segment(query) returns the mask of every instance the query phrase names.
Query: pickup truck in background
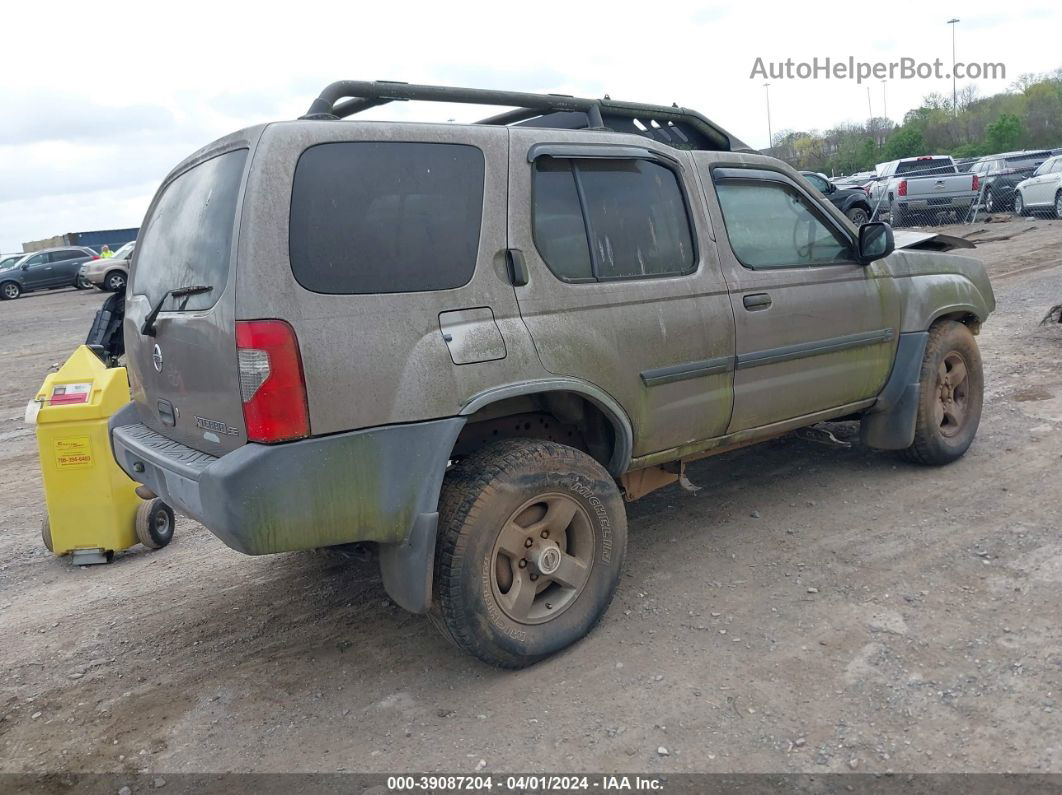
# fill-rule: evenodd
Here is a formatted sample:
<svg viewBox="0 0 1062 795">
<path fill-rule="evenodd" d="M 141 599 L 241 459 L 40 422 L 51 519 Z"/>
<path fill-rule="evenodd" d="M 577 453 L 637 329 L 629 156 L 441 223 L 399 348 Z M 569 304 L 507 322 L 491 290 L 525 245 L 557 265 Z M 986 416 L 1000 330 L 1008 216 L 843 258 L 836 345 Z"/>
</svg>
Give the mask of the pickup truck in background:
<svg viewBox="0 0 1062 795">
<path fill-rule="evenodd" d="M 870 201 L 875 220 L 888 215 L 893 226 L 905 226 L 938 223 L 947 215 L 955 213 L 958 220 L 965 216 L 977 199 L 980 189 L 980 177 L 974 173 L 961 173 L 950 156 L 919 156 L 877 164 L 877 177 L 871 188 Z"/>
</svg>

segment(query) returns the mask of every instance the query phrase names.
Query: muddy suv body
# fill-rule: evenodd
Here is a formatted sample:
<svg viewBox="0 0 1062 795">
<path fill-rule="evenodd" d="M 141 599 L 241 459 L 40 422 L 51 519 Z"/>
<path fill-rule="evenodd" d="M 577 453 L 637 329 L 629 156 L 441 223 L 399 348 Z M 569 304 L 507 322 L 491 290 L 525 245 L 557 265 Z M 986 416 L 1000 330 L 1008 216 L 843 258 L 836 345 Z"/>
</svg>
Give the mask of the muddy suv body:
<svg viewBox="0 0 1062 795">
<path fill-rule="evenodd" d="M 741 151 L 731 136 L 693 111 L 599 100 L 348 81 L 330 86 L 302 119 L 258 126 L 226 136 L 188 158 L 168 176 L 148 210 L 132 265 L 125 329 L 133 401 L 110 421 L 115 457 L 129 475 L 243 553 L 258 554 L 375 541 L 385 586 L 397 604 L 432 617 L 457 644 L 495 665 L 521 666 L 563 647 L 587 632 L 608 605 L 622 564 L 626 530 L 622 501 L 684 478 L 684 462 L 829 419 L 859 416 L 865 443 L 939 464 L 962 454 L 972 439 L 980 409 L 980 366 L 972 336 L 995 306 L 990 285 L 978 261 L 941 251 L 950 245 L 930 236 L 894 253 L 891 231 L 884 223 L 855 228 L 787 164 Z M 476 125 L 336 120 L 392 99 L 436 99 L 518 107 Z"/>
</svg>

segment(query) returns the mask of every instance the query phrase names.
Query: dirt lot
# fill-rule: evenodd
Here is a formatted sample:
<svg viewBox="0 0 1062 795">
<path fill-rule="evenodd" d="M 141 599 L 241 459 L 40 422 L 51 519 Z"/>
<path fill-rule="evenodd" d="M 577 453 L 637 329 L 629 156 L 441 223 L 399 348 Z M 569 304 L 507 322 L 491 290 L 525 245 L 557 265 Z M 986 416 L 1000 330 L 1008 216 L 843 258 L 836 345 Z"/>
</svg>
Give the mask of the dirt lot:
<svg viewBox="0 0 1062 795">
<path fill-rule="evenodd" d="M 922 469 L 858 446 L 839 451 L 791 437 L 693 465 L 689 476 L 705 488 L 696 496 L 670 488 L 631 506 L 628 571 L 609 614 L 588 640 L 528 671 L 503 674 L 452 650 L 425 621 L 388 603 L 374 566 L 326 552 L 252 558 L 230 551 L 202 527 L 182 519 L 173 545 L 155 554 L 136 547 L 107 566 L 76 569 L 41 546 L 42 494 L 33 432 L 22 424 L 23 409 L 47 371 L 79 342 L 102 298 L 96 291 L 37 294 L 0 307 L 0 770 L 32 773 L 57 770 L 114 772 L 475 770 L 502 771 L 1062 771 L 1062 368 L 1062 326 L 1037 326 L 1049 306 L 1062 300 L 1062 222 L 1016 220 L 987 226 L 980 238 L 1034 229 L 978 248 L 994 277 L 999 307 L 981 335 L 987 394 L 980 435 L 965 460 L 944 469 Z M 840 423 L 837 434 L 854 439 L 857 427 Z"/>
</svg>

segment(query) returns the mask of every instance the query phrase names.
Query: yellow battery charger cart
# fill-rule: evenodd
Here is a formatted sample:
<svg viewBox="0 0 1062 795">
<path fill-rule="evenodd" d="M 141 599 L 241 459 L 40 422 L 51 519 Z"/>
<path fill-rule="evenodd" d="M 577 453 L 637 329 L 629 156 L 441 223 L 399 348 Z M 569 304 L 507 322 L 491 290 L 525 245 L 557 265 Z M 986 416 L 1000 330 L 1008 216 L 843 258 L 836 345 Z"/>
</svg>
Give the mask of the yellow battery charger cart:
<svg viewBox="0 0 1062 795">
<path fill-rule="evenodd" d="M 159 549 L 171 541 L 175 524 L 172 509 L 160 499 L 143 500 L 136 494 L 137 485 L 117 466 L 110 448 L 107 419 L 129 401 L 129 387 L 125 367 L 108 368 L 89 347 L 81 345 L 56 373 L 47 376 L 35 399 L 28 405 L 26 420 L 35 424 L 48 514 L 41 525 L 44 545 L 56 555 L 70 554 L 74 565 L 109 562 L 115 551 L 126 549 L 140 542 L 150 549 Z"/>
</svg>

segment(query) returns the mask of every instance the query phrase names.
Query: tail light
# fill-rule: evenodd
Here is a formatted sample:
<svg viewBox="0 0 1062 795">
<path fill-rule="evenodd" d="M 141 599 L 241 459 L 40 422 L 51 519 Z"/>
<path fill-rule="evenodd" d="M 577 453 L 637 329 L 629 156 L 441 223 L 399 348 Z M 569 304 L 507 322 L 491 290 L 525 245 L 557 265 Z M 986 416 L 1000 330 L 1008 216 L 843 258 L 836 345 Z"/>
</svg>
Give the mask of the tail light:
<svg viewBox="0 0 1062 795">
<path fill-rule="evenodd" d="M 309 435 L 309 423 L 304 376 L 296 336 L 290 325 L 281 320 L 257 320 L 236 322 L 236 337 L 241 395 L 248 440 L 269 443 L 298 439 Z"/>
<path fill-rule="evenodd" d="M 975 192 L 980 190 L 980 179 L 978 174 L 974 174 L 972 184 L 973 189 Z"/>
<path fill-rule="evenodd" d="M 98 255 L 95 255 L 91 257 L 91 260 L 98 260 L 102 258 Z"/>
<path fill-rule="evenodd" d="M 904 179 L 899 181 L 897 188 L 897 196 L 907 196 L 907 180 Z"/>
</svg>

